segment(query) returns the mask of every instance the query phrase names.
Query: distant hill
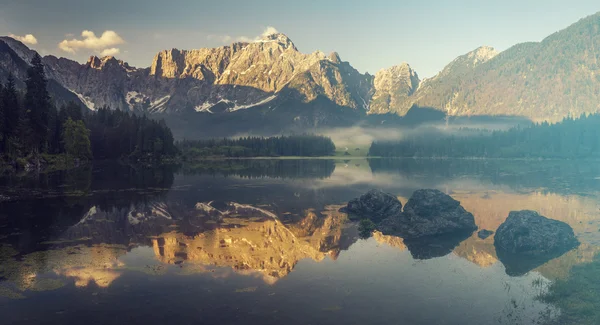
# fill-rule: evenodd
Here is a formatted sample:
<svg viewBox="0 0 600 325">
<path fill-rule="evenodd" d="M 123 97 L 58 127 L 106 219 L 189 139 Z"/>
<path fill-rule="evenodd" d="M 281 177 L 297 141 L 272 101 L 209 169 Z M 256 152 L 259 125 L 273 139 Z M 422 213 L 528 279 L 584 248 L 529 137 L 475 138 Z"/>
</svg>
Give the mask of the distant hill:
<svg viewBox="0 0 600 325">
<path fill-rule="evenodd" d="M 485 50 L 489 55 L 476 55 L 483 50 L 480 49 L 458 59 L 460 68 L 453 67 L 454 63 L 450 65 L 436 77 L 423 83 L 410 102 L 426 106 L 437 107 L 454 115 L 515 115 L 528 117 L 535 120 L 544 120 L 557 121 L 567 116 L 578 116 L 583 113 L 592 113 L 600 111 L 600 12 L 582 20 L 546 38 L 542 42 L 518 44 L 497 55 L 490 50 Z M 476 58 L 482 56 L 482 62 L 472 65 L 470 69 L 464 63 L 468 62 L 467 58 Z"/>
</svg>

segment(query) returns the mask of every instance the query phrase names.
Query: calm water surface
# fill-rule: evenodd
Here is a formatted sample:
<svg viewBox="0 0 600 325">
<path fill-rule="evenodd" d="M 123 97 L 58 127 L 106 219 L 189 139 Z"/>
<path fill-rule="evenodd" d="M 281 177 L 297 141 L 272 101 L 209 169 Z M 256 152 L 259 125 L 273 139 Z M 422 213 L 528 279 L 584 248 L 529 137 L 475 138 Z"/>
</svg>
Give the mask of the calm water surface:
<svg viewBox="0 0 600 325">
<path fill-rule="evenodd" d="M 543 299 L 556 283 L 569 284 L 587 264 L 592 266 L 600 249 L 600 167 L 596 163 L 504 161 L 364 160 L 234 160 L 225 162 L 210 162 L 179 168 L 144 169 L 105 164 L 66 173 L 57 173 L 34 178 L 6 177 L 0 181 L 0 192 L 9 199 L 0 205 L 0 324 L 310 324 L 548 324 L 561 321 L 569 314 L 563 301 Z M 373 187 L 396 194 L 404 203 L 416 189 L 438 188 L 461 202 L 467 211 L 473 213 L 480 229 L 496 230 L 512 210 L 530 209 L 572 225 L 582 245 L 558 258 L 534 264 L 522 260 L 518 265 L 504 265 L 496 255 L 492 238 L 435 238 L 413 243 L 378 233 L 367 239 L 359 238 L 357 227 L 338 208 Z M 520 269 L 518 276 L 508 276 L 507 268 Z"/>
</svg>

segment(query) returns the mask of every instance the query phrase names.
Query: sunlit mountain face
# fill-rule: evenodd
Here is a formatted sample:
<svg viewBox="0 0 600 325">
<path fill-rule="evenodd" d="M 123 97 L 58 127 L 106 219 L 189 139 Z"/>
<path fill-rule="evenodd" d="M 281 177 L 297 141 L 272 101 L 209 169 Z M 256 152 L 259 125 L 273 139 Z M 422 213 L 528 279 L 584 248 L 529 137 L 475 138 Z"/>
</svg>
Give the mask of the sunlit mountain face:
<svg viewBox="0 0 600 325">
<path fill-rule="evenodd" d="M 54 101 L 60 105 L 73 101 L 92 111 L 105 107 L 165 118 L 178 138 L 192 138 L 215 136 L 230 136 L 249 133 L 267 135 L 335 127 L 348 127 L 367 124 L 380 127 L 414 124 L 415 120 L 433 122 L 448 117 L 465 117 L 514 118 L 513 124 L 528 121 L 559 121 L 566 117 L 598 112 L 598 57 L 595 50 L 600 44 L 600 13 L 596 13 L 536 42 L 519 43 L 500 52 L 489 46 L 479 46 L 451 60 L 438 74 L 424 79 L 407 63 L 399 61 L 372 74 L 359 72 L 350 62 L 343 60 L 337 52 L 326 54 L 320 51 L 305 53 L 285 34 L 272 30 L 255 39 L 232 40 L 225 46 L 184 49 L 171 48 L 160 51 L 142 67 L 135 67 L 113 55 L 119 55 L 117 48 L 109 48 L 89 57 L 85 63 L 53 55 L 43 56 L 49 91 Z M 15 78 L 17 87 L 23 90 L 32 58 L 37 54 L 30 39 L 13 35 L 0 36 L 0 79 L 5 80 L 11 73 Z M 65 54 L 74 54 L 69 41 L 65 40 L 62 44 Z M 124 42 L 114 31 L 107 31 L 108 35 Z M 79 47 L 89 41 L 74 41 Z"/>
<path fill-rule="evenodd" d="M 14 312 L 8 322 L 59 322 L 85 318 L 84 309 L 103 320 L 126 317 L 128 308 L 141 308 L 138 316 L 150 322 L 158 315 L 178 314 L 181 319 L 205 319 L 229 323 L 245 314 L 254 322 L 280 322 L 295 314 L 293 322 L 335 322 L 329 319 L 377 319 L 383 322 L 394 317 L 407 317 L 418 322 L 433 321 L 434 309 L 452 321 L 473 324 L 491 319 L 500 324 L 514 324 L 515 320 L 550 321 L 559 316 L 562 305 L 539 297 L 553 294 L 556 286 L 568 280 L 571 273 L 595 261 L 598 247 L 598 186 L 585 182 L 586 173 L 575 177 L 566 166 L 550 183 L 544 176 L 544 165 L 495 167 L 474 165 L 465 170 L 450 162 L 437 164 L 435 170 L 403 160 L 385 163 L 364 160 L 340 161 L 305 160 L 273 167 L 268 162 L 236 169 L 164 169 L 141 173 L 129 170 L 127 179 L 119 177 L 127 167 L 103 166 L 79 171 L 81 175 L 49 175 L 50 180 L 19 180 L 20 188 L 37 188 L 33 195 L 24 196 L 13 179 L 2 182 L 11 188 L 13 197 L 0 204 L 0 310 L 30 310 L 28 321 L 19 320 Z M 374 232 L 371 238 L 361 239 L 357 225 L 340 208 L 373 187 L 395 194 L 404 205 L 417 189 L 436 188 L 458 200 L 472 214 L 479 229 L 496 231 L 511 211 L 529 209 L 572 226 L 581 245 L 575 249 L 536 264 L 516 261 L 524 273 L 512 276 L 494 247 L 494 235 L 482 240 L 476 232 L 470 235 L 406 239 Z M 193 314 L 185 310 L 192 298 L 206 305 Z M 369 305 L 377 301 L 376 312 L 358 313 L 359 306 Z M 299 302 L 312 314 L 299 313 L 296 307 Z M 45 202 L 47 209 L 35 209 L 32 202 Z M 153 299 L 158 291 L 163 299 Z M 31 312 L 31 306 L 42 306 Z"/>
</svg>

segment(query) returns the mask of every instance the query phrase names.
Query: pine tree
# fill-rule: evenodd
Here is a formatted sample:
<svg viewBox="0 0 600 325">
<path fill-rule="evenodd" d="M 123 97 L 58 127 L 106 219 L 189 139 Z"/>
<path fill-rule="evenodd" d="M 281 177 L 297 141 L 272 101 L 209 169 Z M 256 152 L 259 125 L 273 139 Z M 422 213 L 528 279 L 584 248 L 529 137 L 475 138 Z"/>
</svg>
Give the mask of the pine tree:
<svg viewBox="0 0 600 325">
<path fill-rule="evenodd" d="M 62 124 L 59 119 L 58 112 L 55 105 L 50 106 L 49 114 L 48 135 L 47 134 L 48 144 L 48 152 L 52 154 L 60 154 L 62 146 L 61 143 L 61 134 Z"/>
<path fill-rule="evenodd" d="M 61 108 L 61 110 L 67 118 L 71 118 L 74 121 L 82 120 L 83 118 L 83 113 L 82 109 L 79 105 L 74 102 L 71 101 L 65 105 Z"/>
<path fill-rule="evenodd" d="M 4 147 L 6 135 L 5 124 L 5 120 L 4 115 L 5 117 L 4 100 L 3 101 L 4 93 L 4 86 L 0 81 L 0 153 L 4 153 L 5 151 Z"/>
<path fill-rule="evenodd" d="M 19 130 L 21 115 L 21 110 L 16 89 L 14 77 L 10 74 L 9 74 L 6 85 L 3 90 L 1 98 L 4 112 L 4 127 L 3 148 L 5 152 L 10 155 L 15 155 L 17 150 L 20 145 L 19 140 Z"/>
<path fill-rule="evenodd" d="M 47 88 L 47 81 L 45 76 L 44 67 L 38 53 L 32 58 L 31 66 L 28 70 L 28 77 L 26 81 L 27 92 L 25 98 L 26 118 L 29 125 L 28 144 L 34 153 L 43 152 L 47 151 L 47 139 L 49 131 L 49 122 L 51 105 L 50 98 Z"/>
<path fill-rule="evenodd" d="M 91 159 L 92 157 L 91 146 L 89 137 L 90 131 L 86 127 L 83 121 L 74 121 L 70 118 L 64 123 L 63 136 L 63 142 L 67 154 L 73 157 L 87 159 Z"/>
</svg>

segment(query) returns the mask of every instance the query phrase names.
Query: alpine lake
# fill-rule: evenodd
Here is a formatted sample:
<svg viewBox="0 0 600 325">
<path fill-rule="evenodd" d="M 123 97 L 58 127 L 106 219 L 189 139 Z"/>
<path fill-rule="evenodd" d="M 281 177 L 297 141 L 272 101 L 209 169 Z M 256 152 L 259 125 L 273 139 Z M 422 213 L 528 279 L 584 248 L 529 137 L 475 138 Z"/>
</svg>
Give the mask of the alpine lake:
<svg viewBox="0 0 600 325">
<path fill-rule="evenodd" d="M 272 160 L 250 159 L 199 162 L 192 166 L 146 168 L 104 163 L 69 171 L 31 176 L 5 176 L 0 182 L 0 324 L 428 324 L 600 324 L 600 162 L 594 161 L 357 159 L 282 159 Z M 496 231 L 511 211 L 530 210 L 571 225 L 582 245 L 562 255 L 545 261 L 511 260 L 506 266 L 496 254 L 493 235 L 483 240 L 475 232 L 468 238 L 432 238 L 407 245 L 403 239 L 375 232 L 368 238 L 359 235 L 358 224 L 339 211 L 348 201 L 374 188 L 396 195 L 404 205 L 416 189 L 437 189 L 453 197 L 474 216 L 478 228 Z M 520 273 L 507 272 L 507 268 L 518 268 Z"/>
</svg>

